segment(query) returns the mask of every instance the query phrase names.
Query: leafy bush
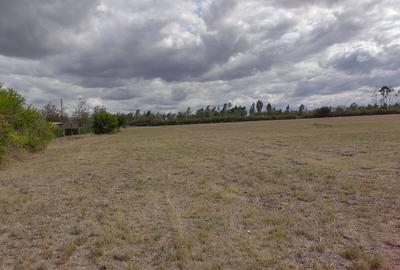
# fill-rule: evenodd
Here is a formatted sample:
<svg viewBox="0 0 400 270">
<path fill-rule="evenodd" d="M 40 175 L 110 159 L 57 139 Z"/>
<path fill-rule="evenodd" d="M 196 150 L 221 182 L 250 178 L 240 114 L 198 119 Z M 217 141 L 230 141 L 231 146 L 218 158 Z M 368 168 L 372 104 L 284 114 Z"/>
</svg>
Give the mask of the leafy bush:
<svg viewBox="0 0 400 270">
<path fill-rule="evenodd" d="M 13 132 L 10 126 L 5 120 L 1 118 L 1 114 L 0 116 L 0 161 L 7 151 L 11 143 L 12 133 Z"/>
<path fill-rule="evenodd" d="M 332 109 L 329 107 L 322 107 L 315 110 L 315 116 L 318 117 L 329 117 L 331 114 Z"/>
<path fill-rule="evenodd" d="M 46 144 L 50 141 L 53 135 L 52 128 L 39 111 L 33 108 L 25 106 L 25 100 L 22 96 L 12 89 L 4 88 L 0 88 L 0 160 L 2 159 L 10 148 L 25 149 L 36 151 L 44 148 Z"/>
<path fill-rule="evenodd" d="M 118 127 L 118 117 L 110 113 L 103 111 L 100 112 L 98 112 L 93 115 L 93 129 L 95 134 L 102 134 L 111 133 L 116 131 Z"/>
<path fill-rule="evenodd" d="M 33 108 L 29 107 L 23 109 L 19 121 L 19 127 L 18 131 L 22 140 L 22 147 L 35 151 L 43 149 L 53 136 L 53 126 L 47 122 L 40 112 Z"/>
<path fill-rule="evenodd" d="M 17 123 L 17 119 L 23 108 L 25 101 L 25 100 L 22 96 L 12 89 L 4 88 L 0 88 L 0 114 L 3 120 L 11 124 L 15 124 Z"/>
</svg>

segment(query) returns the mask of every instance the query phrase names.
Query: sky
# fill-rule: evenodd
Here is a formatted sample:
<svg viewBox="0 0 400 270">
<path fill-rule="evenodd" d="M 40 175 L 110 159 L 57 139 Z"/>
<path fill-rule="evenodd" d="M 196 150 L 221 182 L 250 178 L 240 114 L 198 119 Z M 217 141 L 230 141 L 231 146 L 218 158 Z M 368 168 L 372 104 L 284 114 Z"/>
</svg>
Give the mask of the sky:
<svg viewBox="0 0 400 270">
<path fill-rule="evenodd" d="M 26 97 L 28 103 L 40 107 L 49 102 L 58 103 L 61 98 L 69 109 L 73 109 L 80 97 L 86 98 L 90 106 L 104 105 L 112 112 L 129 112 L 137 109 L 164 112 L 184 111 L 187 107 L 212 106 L 227 102 L 248 107 L 258 99 L 276 106 L 297 106 L 302 103 L 309 108 L 325 105 L 348 105 L 354 102 L 365 104 L 371 101 L 371 93 L 380 86 L 389 85 L 396 88 L 400 87 L 400 0 L 245 0 L 0 0 L 0 80 L 5 86 L 15 88 Z"/>
</svg>

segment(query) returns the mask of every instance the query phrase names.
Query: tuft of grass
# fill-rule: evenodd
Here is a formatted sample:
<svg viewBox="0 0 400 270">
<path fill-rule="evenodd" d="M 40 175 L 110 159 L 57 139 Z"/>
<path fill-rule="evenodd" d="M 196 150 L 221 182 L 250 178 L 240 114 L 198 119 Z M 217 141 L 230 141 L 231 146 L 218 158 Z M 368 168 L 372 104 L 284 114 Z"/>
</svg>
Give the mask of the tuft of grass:
<svg viewBox="0 0 400 270">
<path fill-rule="evenodd" d="M 280 213 L 274 212 L 268 212 L 263 218 L 263 222 L 264 220 L 265 224 L 274 225 L 279 225 L 284 224 L 288 222 L 288 217 L 285 216 Z"/>
<path fill-rule="evenodd" d="M 360 259 L 353 262 L 350 267 L 351 270 L 377 270 L 384 269 L 386 264 L 383 258 L 383 257 L 376 255 L 369 259 Z"/>
<path fill-rule="evenodd" d="M 300 230 L 296 230 L 295 233 L 298 237 L 299 236 L 303 237 L 310 241 L 315 240 L 315 238 L 314 234 L 310 231 L 306 229 L 298 229 Z"/>
<path fill-rule="evenodd" d="M 384 269 L 386 265 L 385 259 L 380 255 L 376 254 L 372 255 L 364 254 L 357 248 L 349 248 L 344 250 L 341 254 L 344 258 L 351 260 L 352 260 L 352 263 L 350 267 L 351 270 L 375 270 Z"/>
<path fill-rule="evenodd" d="M 311 202 L 315 201 L 317 197 L 316 196 L 315 194 L 309 191 L 305 191 L 299 190 L 301 191 L 295 191 L 295 196 L 297 200 L 307 202 Z"/>
<path fill-rule="evenodd" d="M 82 232 L 80 228 L 76 226 L 75 226 L 71 229 L 70 234 L 76 236 L 77 236 L 81 234 Z"/>
<path fill-rule="evenodd" d="M 386 264 L 384 257 L 380 255 L 375 254 L 370 258 L 368 260 L 369 265 L 371 270 L 375 270 L 384 268 Z"/>
<path fill-rule="evenodd" d="M 326 208 L 323 212 L 321 219 L 320 219 L 323 224 L 325 224 L 333 222 L 335 219 L 335 210 L 331 208 Z"/>
<path fill-rule="evenodd" d="M 279 244 L 282 244 L 286 242 L 290 242 L 291 240 L 291 238 L 287 230 L 286 230 L 280 226 L 276 226 L 276 227 L 269 231 L 267 239 L 274 241 Z"/>
<path fill-rule="evenodd" d="M 129 261 L 130 257 L 130 256 L 129 252 L 124 252 L 126 253 L 114 253 L 113 255 L 113 259 L 117 261 Z"/>
<path fill-rule="evenodd" d="M 98 258 L 103 256 L 104 254 L 103 250 L 99 248 L 94 248 L 96 249 L 93 249 L 91 254 L 93 258 Z"/>
<path fill-rule="evenodd" d="M 344 250 L 340 252 L 340 255 L 344 258 L 348 260 L 355 260 L 360 258 L 361 257 L 362 253 L 360 249 L 356 247 L 348 247 L 350 248 L 345 248 Z"/>
</svg>

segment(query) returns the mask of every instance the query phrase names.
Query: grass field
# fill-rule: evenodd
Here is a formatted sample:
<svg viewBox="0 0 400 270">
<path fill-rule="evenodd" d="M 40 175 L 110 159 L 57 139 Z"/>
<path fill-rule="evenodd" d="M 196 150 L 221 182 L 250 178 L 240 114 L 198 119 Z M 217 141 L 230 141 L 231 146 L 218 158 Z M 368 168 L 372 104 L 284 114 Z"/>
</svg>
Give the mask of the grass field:
<svg viewBox="0 0 400 270">
<path fill-rule="evenodd" d="M 318 119 L 142 128 L 128 128 L 115 135 L 56 140 L 44 152 L 7 165 L 0 172 L 0 269 L 361 269 L 400 269 L 400 116 L 377 116 L 342 118 Z"/>
</svg>

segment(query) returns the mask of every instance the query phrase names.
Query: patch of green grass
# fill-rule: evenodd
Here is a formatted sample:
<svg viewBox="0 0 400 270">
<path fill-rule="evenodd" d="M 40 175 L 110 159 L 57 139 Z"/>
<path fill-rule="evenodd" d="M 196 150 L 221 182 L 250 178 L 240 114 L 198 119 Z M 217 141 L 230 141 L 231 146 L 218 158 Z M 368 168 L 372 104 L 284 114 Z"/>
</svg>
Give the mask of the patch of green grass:
<svg viewBox="0 0 400 270">
<path fill-rule="evenodd" d="M 287 231 L 283 228 L 279 226 L 276 226 L 276 227 L 269 231 L 267 239 L 274 241 L 279 244 L 292 241 L 291 240 L 291 238 Z"/>
<path fill-rule="evenodd" d="M 104 254 L 103 250 L 98 248 L 94 249 L 93 249 L 91 254 L 93 258 L 98 258 L 103 256 Z"/>
<path fill-rule="evenodd" d="M 355 247 L 348 247 L 350 248 L 345 248 L 344 250 L 340 252 L 340 255 L 344 258 L 348 260 L 355 260 L 361 257 L 362 253 L 362 252 L 359 248 Z"/>
</svg>

